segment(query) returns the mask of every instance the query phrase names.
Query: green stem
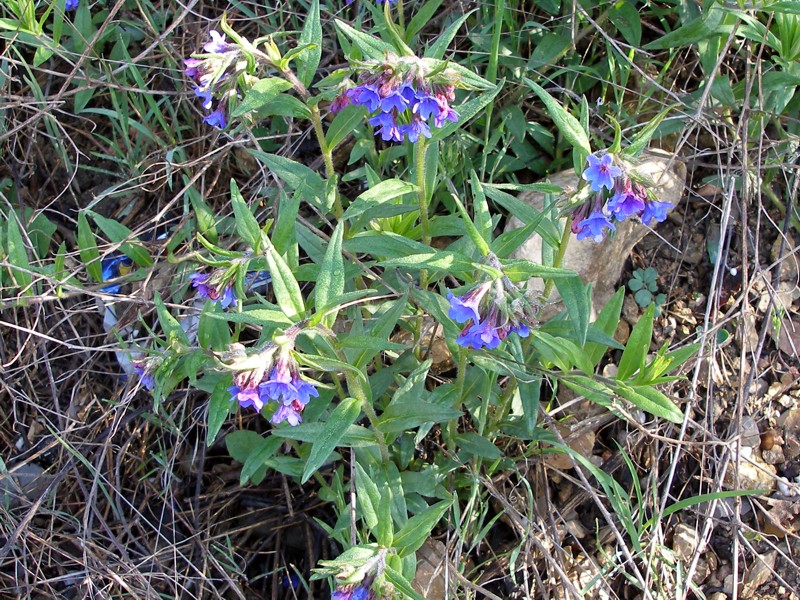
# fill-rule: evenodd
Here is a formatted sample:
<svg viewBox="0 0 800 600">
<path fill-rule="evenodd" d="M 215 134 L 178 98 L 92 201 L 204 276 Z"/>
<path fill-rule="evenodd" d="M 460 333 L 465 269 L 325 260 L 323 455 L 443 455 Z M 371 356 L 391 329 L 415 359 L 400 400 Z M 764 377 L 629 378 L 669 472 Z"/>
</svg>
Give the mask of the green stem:
<svg viewBox="0 0 800 600">
<path fill-rule="evenodd" d="M 310 97 L 309 91 L 297 77 L 291 69 L 287 68 L 280 71 L 284 78 L 291 83 L 294 88 L 306 104 L 310 108 L 313 127 L 321 152 L 325 166 L 326 176 L 329 180 L 335 178 L 336 174 L 333 163 L 332 150 L 328 145 L 325 135 L 321 115 L 318 104 L 314 103 L 309 105 L 308 101 Z M 338 189 L 338 187 L 334 187 L 334 204 L 333 209 L 336 219 L 340 221 L 344 213 Z"/>
<path fill-rule="evenodd" d="M 333 163 L 332 152 L 327 143 L 322 123 L 322 118 L 317 104 L 313 104 L 311 108 L 312 121 L 314 129 L 322 155 L 325 166 L 326 176 L 330 181 L 336 177 L 335 169 Z M 344 213 L 337 185 L 334 189 L 334 204 L 333 208 L 334 214 L 337 220 L 341 220 Z"/>
<path fill-rule="evenodd" d="M 397 5 L 398 23 L 400 27 L 403 31 L 403 35 L 405 36 L 405 23 L 404 19 L 403 0 L 398 0 Z"/>
<path fill-rule="evenodd" d="M 558 249 L 553 265 L 556 268 L 561 268 L 563 261 L 571 236 L 571 222 L 570 217 L 567 216 Z M 546 281 L 544 290 L 542 294 L 542 301 L 545 302 L 547 301 L 553 288 L 555 283 L 554 279 L 551 278 Z"/>
<path fill-rule="evenodd" d="M 425 138 L 420 138 L 418 142 L 414 145 L 414 160 L 417 184 L 417 189 L 420 217 L 421 239 L 422 243 L 426 245 L 430 245 L 431 238 L 429 233 L 428 202 L 428 195 L 426 187 L 426 183 L 425 154 L 427 145 Z M 426 290 L 428 277 L 427 270 L 423 269 L 420 274 L 420 287 Z"/>
<path fill-rule="evenodd" d="M 493 34 L 486 75 L 486 79 L 492 84 L 496 83 L 498 66 L 499 52 L 505 6 L 505 0 L 495 0 Z M 481 178 L 485 178 L 486 167 L 489 151 L 489 141 L 492 130 L 491 125 L 494 103 L 489 103 L 485 110 L 484 145 L 481 163 Z"/>
<path fill-rule="evenodd" d="M 378 444 L 382 462 L 387 463 L 390 459 L 388 449 L 384 435 L 378 428 L 378 417 L 363 388 L 362 383 L 349 369 L 345 374 L 346 381 L 349 394 L 360 402 L 362 410 L 365 414 L 370 422 Z M 342 362 L 347 362 L 347 358 L 338 346 L 336 349 L 337 356 Z"/>
</svg>

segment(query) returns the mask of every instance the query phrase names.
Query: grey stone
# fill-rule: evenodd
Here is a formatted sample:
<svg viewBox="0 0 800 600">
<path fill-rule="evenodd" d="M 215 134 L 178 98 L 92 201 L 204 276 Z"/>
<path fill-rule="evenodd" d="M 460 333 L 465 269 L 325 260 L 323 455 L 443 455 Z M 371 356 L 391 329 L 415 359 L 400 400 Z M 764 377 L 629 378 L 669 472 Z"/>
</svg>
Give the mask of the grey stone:
<svg viewBox="0 0 800 600">
<path fill-rule="evenodd" d="M 617 225 L 616 236 L 607 238 L 599 244 L 590 239 L 578 240 L 573 235 L 566 250 L 562 267 L 577 272 L 585 283 L 593 285 L 593 313 L 598 312 L 607 302 L 613 294 L 625 263 L 633 248 L 651 229 L 640 224 L 627 220 Z M 636 170 L 656 183 L 656 193 L 660 200 L 669 202 L 675 206 L 679 203 L 685 187 L 686 167 L 674 155 L 659 151 L 649 151 L 641 156 Z M 542 262 L 543 239 L 535 233 L 513 253 L 513 258 L 526 259 L 538 264 Z M 566 195 L 576 191 L 579 180 L 573 170 L 556 173 L 548 178 L 549 182 L 562 188 Z M 538 209 L 542 208 L 545 195 L 535 192 L 523 192 L 519 198 Z M 531 290 L 541 293 L 545 287 L 541 279 L 533 279 L 528 283 Z M 509 231 L 523 226 L 522 222 L 512 216 L 505 230 Z M 559 296 L 555 290 L 549 299 L 555 303 Z"/>
</svg>

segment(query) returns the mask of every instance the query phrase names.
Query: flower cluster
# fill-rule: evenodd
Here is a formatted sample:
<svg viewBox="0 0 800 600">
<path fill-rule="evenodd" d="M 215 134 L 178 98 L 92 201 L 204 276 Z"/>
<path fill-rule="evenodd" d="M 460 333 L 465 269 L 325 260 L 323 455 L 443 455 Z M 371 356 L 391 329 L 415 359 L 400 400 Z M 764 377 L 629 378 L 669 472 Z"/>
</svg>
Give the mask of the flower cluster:
<svg viewBox="0 0 800 600">
<path fill-rule="evenodd" d="M 77 9 L 79 5 L 79 0 L 65 0 L 65 2 L 64 7 L 65 11 L 73 11 Z"/>
<path fill-rule="evenodd" d="M 226 41 L 225 36 L 212 29 L 209 33 L 211 40 L 203 46 L 203 53 L 195 54 L 184 60 L 186 76 L 192 79 L 195 83 L 194 94 L 202 100 L 202 107 L 209 112 L 214 106 L 214 99 L 219 98 L 215 109 L 204 117 L 203 122 L 219 129 L 224 129 L 227 124 L 227 114 L 226 99 L 236 94 L 235 88 L 236 80 L 235 74 L 243 69 L 246 61 L 239 45 Z"/>
<path fill-rule="evenodd" d="M 277 406 L 270 420 L 275 424 L 285 421 L 294 426 L 302 422 L 301 413 L 312 397 L 318 397 L 319 393 L 313 384 L 302 378 L 293 350 L 293 334 L 286 333 L 278 345 L 271 344 L 261 353 L 245 359 L 232 367 L 238 369 L 233 378 L 233 385 L 228 388 L 232 401 L 237 401 L 242 408 L 253 408 L 259 412 L 271 401 L 277 402 Z M 273 356 L 277 351 L 278 355 L 273 364 Z"/>
<path fill-rule="evenodd" d="M 514 333 L 523 338 L 528 337 L 532 327 L 537 326 L 538 303 L 532 300 L 522 293 L 518 287 L 505 277 L 480 283 L 461 296 L 456 296 L 449 291 L 447 297 L 450 303 L 449 316 L 458 323 L 466 324 L 456 341 L 461 346 L 477 349 L 483 348 L 496 349 L 509 334 Z"/>
<path fill-rule="evenodd" d="M 374 597 L 368 587 L 364 585 L 352 586 L 354 585 L 349 585 L 338 588 L 332 592 L 332 596 L 331 600 L 372 600 Z"/>
<path fill-rule="evenodd" d="M 141 385 L 147 390 L 150 391 L 154 389 L 156 383 L 154 375 L 153 376 L 154 365 L 144 360 L 132 361 L 133 371 L 139 377 Z"/>
<path fill-rule="evenodd" d="M 213 274 L 192 273 L 189 277 L 199 297 L 203 299 L 208 299 L 218 303 L 224 308 L 234 305 L 237 299 L 232 281 L 224 282 L 218 281 L 218 277 Z"/>
<path fill-rule="evenodd" d="M 415 57 L 400 57 L 390 54 L 385 61 L 364 63 L 360 71 L 358 84 L 353 87 L 345 87 L 334 100 L 331 106 L 332 112 L 337 112 L 351 104 L 365 107 L 370 116 L 369 122 L 384 141 L 401 142 L 406 139 L 414 143 L 422 137 L 431 138 L 430 124 L 440 129 L 448 122 L 457 122 L 460 116 L 449 104 L 455 99 L 454 92 L 458 78 L 447 70 L 435 73 L 426 62 Z"/>
<path fill-rule="evenodd" d="M 621 222 L 629 218 L 638 218 L 643 224 L 648 225 L 653 221 L 662 222 L 666 219 L 667 211 L 673 207 L 671 203 L 656 200 L 654 196 L 643 183 L 632 178 L 630 168 L 616 155 L 605 153 L 598 155 L 590 155 L 587 159 L 587 165 L 581 176 L 589 184 L 592 193 L 590 199 L 573 209 L 571 231 L 576 234 L 578 239 L 591 238 L 596 242 L 601 242 L 608 231 L 616 231 L 615 223 Z"/>
</svg>

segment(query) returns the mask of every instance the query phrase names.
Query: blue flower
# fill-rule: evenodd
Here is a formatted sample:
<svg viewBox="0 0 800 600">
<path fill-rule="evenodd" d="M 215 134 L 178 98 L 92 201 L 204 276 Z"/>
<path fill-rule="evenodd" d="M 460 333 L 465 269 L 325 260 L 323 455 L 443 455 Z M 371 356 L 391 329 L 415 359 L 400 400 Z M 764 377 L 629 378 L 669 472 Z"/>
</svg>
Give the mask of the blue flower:
<svg viewBox="0 0 800 600">
<path fill-rule="evenodd" d="M 216 287 L 210 283 L 211 276 L 207 274 L 193 273 L 189 278 L 199 297 L 203 299 L 208 299 L 219 303 L 224 309 L 235 303 L 237 299 L 235 293 L 233 285 L 231 284 L 224 287 L 221 294 Z"/>
<path fill-rule="evenodd" d="M 79 0 L 65 0 L 65 4 L 64 7 L 65 11 L 72 11 L 77 9 L 79 5 Z"/>
<path fill-rule="evenodd" d="M 662 201 L 647 201 L 645 203 L 644 210 L 641 216 L 642 224 L 649 225 L 651 221 L 663 222 L 667 217 L 667 211 L 674 207 L 671 203 Z"/>
<path fill-rule="evenodd" d="M 482 300 L 491 287 L 491 282 L 485 282 L 469 291 L 460 297 L 448 292 L 447 298 L 450 303 L 449 317 L 458 323 L 466 323 L 471 319 L 475 324 L 481 321 L 479 307 Z"/>
<path fill-rule="evenodd" d="M 588 165 L 582 175 L 583 179 L 590 183 L 592 191 L 600 191 L 604 188 L 611 190 L 614 186 L 614 178 L 622 175 L 622 170 L 613 164 L 613 157 L 609 154 L 604 154 L 599 158 L 594 155 L 589 155 L 587 158 Z"/>
<path fill-rule="evenodd" d="M 434 122 L 435 126 L 439 128 L 443 127 L 446 121 L 459 122 L 460 114 L 446 104 L 442 106 L 440 102 L 440 111 L 436 114 Z"/>
<path fill-rule="evenodd" d="M 358 105 L 364 106 L 370 113 L 377 111 L 381 103 L 381 98 L 375 86 L 369 85 L 360 85 L 347 91 L 346 93 L 352 103 Z"/>
<path fill-rule="evenodd" d="M 499 346 L 500 342 L 506 337 L 507 333 L 506 329 L 500 325 L 498 321 L 500 314 L 497 303 L 491 305 L 489 312 L 485 319 L 481 322 L 476 322 L 465 328 L 456 340 L 458 344 L 468 348 L 480 349 L 484 347 L 489 349 L 493 349 Z"/>
<path fill-rule="evenodd" d="M 403 140 L 403 135 L 398 127 L 394 116 L 390 113 L 381 113 L 369 119 L 369 123 L 374 126 L 380 128 L 376 131 L 376 135 L 379 134 L 384 141 L 395 141 L 399 142 Z"/>
<path fill-rule="evenodd" d="M 397 110 L 399 112 L 404 112 L 409 103 L 403 95 L 399 91 L 395 90 L 391 92 L 380 101 L 380 108 L 382 111 L 387 113 L 393 110 Z"/>
<path fill-rule="evenodd" d="M 410 123 L 399 126 L 399 133 L 406 136 L 411 143 L 416 143 L 420 137 L 431 138 L 432 134 L 427 124 L 422 120 L 418 118 L 413 118 Z"/>
<path fill-rule="evenodd" d="M 145 362 L 141 361 L 135 361 L 132 363 L 135 374 L 139 376 L 141 385 L 147 390 L 150 391 L 154 389 L 156 381 Z"/>
<path fill-rule="evenodd" d="M 629 179 L 621 190 L 616 192 L 613 197 L 609 200 L 607 208 L 617 221 L 622 221 L 629 217 L 636 215 L 641 215 L 645 207 L 645 203 L 644 199 L 636 194 L 630 185 Z"/>
<path fill-rule="evenodd" d="M 209 125 L 217 128 L 221 130 L 225 128 L 227 124 L 227 121 L 225 113 L 222 107 L 218 107 L 217 109 L 208 115 L 203 118 L 203 122 Z"/>
<path fill-rule="evenodd" d="M 440 111 L 440 105 L 438 100 L 433 95 L 427 94 L 423 94 L 422 96 L 418 96 L 418 100 L 412 109 L 415 114 L 419 114 L 422 118 L 426 120 L 432 116 L 438 115 Z"/>
<path fill-rule="evenodd" d="M 263 407 L 264 403 L 258 389 L 251 387 L 241 387 L 237 385 L 234 385 L 227 388 L 231 396 L 231 401 L 237 401 L 242 408 L 252 407 L 259 413 Z"/>
<path fill-rule="evenodd" d="M 205 110 L 210 110 L 213 102 L 212 90 L 208 87 L 195 86 L 194 91 L 196 96 L 202 99 L 202 105 Z"/>
<path fill-rule="evenodd" d="M 578 224 L 577 240 L 581 240 L 589 237 L 593 238 L 595 242 L 602 242 L 605 236 L 605 228 L 615 231 L 616 228 L 602 211 L 593 211 L 589 216 Z"/>
<path fill-rule="evenodd" d="M 335 590 L 332 594 L 331 600 L 368 600 L 370 597 L 370 588 L 364 585 L 360 585 L 356 587 L 348 586 Z"/>
<path fill-rule="evenodd" d="M 296 361 L 292 357 L 290 351 L 284 351 L 278 358 L 274 367 L 267 380 L 259 385 L 261 396 L 264 401 L 273 400 L 288 406 L 293 406 L 300 411 L 309 402 L 311 397 L 318 397 L 319 394 L 315 386 L 302 379 L 299 373 Z"/>
<path fill-rule="evenodd" d="M 289 405 L 281 403 L 273 414 L 270 420 L 273 424 L 278 424 L 284 421 L 286 421 L 293 427 L 299 424 L 302 420 L 301 413 L 295 405 L 297 403 L 293 403 Z"/>
<path fill-rule="evenodd" d="M 206 53 L 213 54 L 223 54 L 237 48 L 236 44 L 231 44 L 226 41 L 224 34 L 221 34 L 215 30 L 210 30 L 209 33 L 212 39 L 211 41 L 206 43 L 203 48 Z"/>
</svg>

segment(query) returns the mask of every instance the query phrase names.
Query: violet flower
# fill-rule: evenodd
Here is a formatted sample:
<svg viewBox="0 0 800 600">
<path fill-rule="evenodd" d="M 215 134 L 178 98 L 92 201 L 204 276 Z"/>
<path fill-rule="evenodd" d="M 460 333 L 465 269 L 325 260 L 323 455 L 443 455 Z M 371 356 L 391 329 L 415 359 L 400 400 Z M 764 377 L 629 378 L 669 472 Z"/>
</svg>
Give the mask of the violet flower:
<svg viewBox="0 0 800 600">
<path fill-rule="evenodd" d="M 614 186 L 614 178 L 622 175 L 622 169 L 614 165 L 612 155 L 608 154 L 604 154 L 599 158 L 594 155 L 589 155 L 587 158 L 588 165 L 582 174 L 582 178 L 591 184 L 592 191 L 600 191 L 604 188 L 611 190 Z"/>
</svg>

